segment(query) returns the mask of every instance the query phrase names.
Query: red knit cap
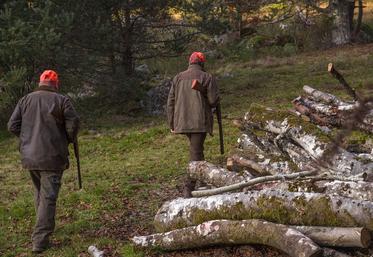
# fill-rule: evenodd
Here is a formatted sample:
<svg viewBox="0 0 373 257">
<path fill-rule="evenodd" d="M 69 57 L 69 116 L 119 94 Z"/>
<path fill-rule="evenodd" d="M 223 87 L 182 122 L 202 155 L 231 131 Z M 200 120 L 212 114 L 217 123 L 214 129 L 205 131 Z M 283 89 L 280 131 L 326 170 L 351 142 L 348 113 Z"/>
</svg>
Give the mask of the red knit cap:
<svg viewBox="0 0 373 257">
<path fill-rule="evenodd" d="M 190 57 L 189 60 L 189 64 L 203 63 L 206 62 L 206 59 L 203 53 L 199 52 L 193 52 Z"/>
<path fill-rule="evenodd" d="M 59 88 L 58 81 L 58 75 L 55 71 L 51 70 L 46 70 L 41 74 L 40 79 L 39 86 L 50 86 L 54 87 L 58 89 Z"/>
</svg>

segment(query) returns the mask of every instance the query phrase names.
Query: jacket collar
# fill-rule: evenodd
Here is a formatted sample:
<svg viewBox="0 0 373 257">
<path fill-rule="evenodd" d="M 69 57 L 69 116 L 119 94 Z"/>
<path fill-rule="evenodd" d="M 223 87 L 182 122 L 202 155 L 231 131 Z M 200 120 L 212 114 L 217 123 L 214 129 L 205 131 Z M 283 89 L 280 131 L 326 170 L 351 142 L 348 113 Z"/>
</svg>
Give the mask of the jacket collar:
<svg viewBox="0 0 373 257">
<path fill-rule="evenodd" d="M 190 64 L 188 68 L 189 69 L 194 69 L 203 71 L 203 68 L 198 64 Z"/>
<path fill-rule="evenodd" d="M 57 89 L 53 87 L 49 86 L 48 86 L 43 85 L 38 87 L 33 91 L 46 91 L 53 92 L 57 93 Z"/>
</svg>

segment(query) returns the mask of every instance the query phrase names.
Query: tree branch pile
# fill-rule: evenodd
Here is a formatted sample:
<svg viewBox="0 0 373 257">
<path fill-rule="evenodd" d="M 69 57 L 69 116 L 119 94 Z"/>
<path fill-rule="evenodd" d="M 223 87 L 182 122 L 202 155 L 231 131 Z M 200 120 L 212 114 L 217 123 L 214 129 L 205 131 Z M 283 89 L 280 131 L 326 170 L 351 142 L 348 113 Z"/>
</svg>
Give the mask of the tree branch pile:
<svg viewBox="0 0 373 257">
<path fill-rule="evenodd" d="M 252 105 L 249 111 L 239 123 L 242 133 L 238 140 L 238 148 L 227 159 L 226 167 L 220 167 L 205 161 L 190 163 L 187 170 L 190 177 L 210 185 L 210 189 L 192 192 L 193 198 L 178 198 L 164 203 L 155 216 L 154 223 L 157 234 L 136 237 L 131 240 L 138 247 L 143 248 L 147 247 L 171 251 L 220 245 L 260 244 L 276 248 L 290 256 L 362 256 L 373 253 L 371 246 L 371 234 L 373 230 L 373 183 L 370 179 L 373 175 L 373 153 L 372 149 L 353 151 L 345 146 L 345 137 L 354 130 L 359 130 L 369 138 L 371 132 L 372 99 L 364 98 L 354 91 L 339 74 L 332 74 L 339 79 L 348 93 L 354 100 L 350 102 L 343 101 L 335 96 L 304 86 L 307 96 L 297 98 L 293 102 L 297 115 L 290 112 L 277 110 L 258 105 Z M 329 126 L 332 133 L 319 126 Z"/>
</svg>

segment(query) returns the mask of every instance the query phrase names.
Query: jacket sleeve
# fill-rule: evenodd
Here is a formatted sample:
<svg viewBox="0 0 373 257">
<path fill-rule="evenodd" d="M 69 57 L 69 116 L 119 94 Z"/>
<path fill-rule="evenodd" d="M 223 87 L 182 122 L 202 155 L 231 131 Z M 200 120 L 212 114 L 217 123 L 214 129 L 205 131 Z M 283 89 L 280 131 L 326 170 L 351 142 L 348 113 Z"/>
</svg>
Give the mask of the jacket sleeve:
<svg viewBox="0 0 373 257">
<path fill-rule="evenodd" d="M 175 83 L 176 79 L 174 78 L 171 83 L 171 85 L 168 97 L 167 104 L 167 114 L 169 127 L 173 130 L 174 130 L 174 119 L 175 101 Z"/>
<path fill-rule="evenodd" d="M 219 91 L 217 85 L 216 79 L 212 76 L 211 76 L 209 80 L 209 82 L 207 86 L 207 96 L 208 102 L 211 107 L 216 107 L 219 102 L 220 97 L 219 96 Z"/>
<path fill-rule="evenodd" d="M 8 131 L 14 134 L 18 137 L 19 137 L 21 132 L 22 118 L 20 103 L 20 101 L 15 108 L 9 120 L 7 125 L 8 129 Z"/>
<path fill-rule="evenodd" d="M 64 102 L 63 113 L 64 113 L 65 129 L 67 134 L 68 140 L 71 143 L 75 142 L 76 140 L 79 129 L 80 124 L 80 120 L 76 111 L 71 102 L 69 98 L 66 98 Z"/>
</svg>

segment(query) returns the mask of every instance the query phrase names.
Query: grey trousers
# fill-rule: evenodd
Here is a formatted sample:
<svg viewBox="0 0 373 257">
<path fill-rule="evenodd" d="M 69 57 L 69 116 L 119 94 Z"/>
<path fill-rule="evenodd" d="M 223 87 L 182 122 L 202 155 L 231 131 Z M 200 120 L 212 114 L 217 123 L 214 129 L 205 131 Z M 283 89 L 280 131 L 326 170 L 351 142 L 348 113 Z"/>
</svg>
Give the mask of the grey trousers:
<svg viewBox="0 0 373 257">
<path fill-rule="evenodd" d="M 56 204 L 60 187 L 61 185 L 62 171 L 29 171 L 35 188 L 34 193 L 34 199 L 36 214 L 36 222 L 32 237 L 33 250 L 42 250 L 47 248 L 49 244 L 49 237 L 54 230 L 55 226 L 55 222 Z"/>
</svg>

